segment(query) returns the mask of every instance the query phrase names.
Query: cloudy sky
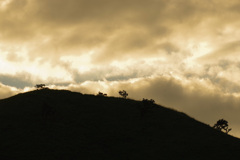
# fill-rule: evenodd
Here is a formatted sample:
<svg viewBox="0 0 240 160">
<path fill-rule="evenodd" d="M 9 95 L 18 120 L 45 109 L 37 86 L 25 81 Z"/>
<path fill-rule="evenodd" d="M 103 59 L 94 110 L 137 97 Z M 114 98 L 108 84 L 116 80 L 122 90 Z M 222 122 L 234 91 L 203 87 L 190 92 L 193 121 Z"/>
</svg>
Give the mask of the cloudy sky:
<svg viewBox="0 0 240 160">
<path fill-rule="evenodd" d="M 159 104 L 184 112 L 196 119 L 211 125 L 221 118 L 228 120 L 229 126 L 233 128 L 231 134 L 240 137 L 240 40 L 240 0 L 121 0 L 0 0 L 0 99 L 8 97 L 15 94 L 33 89 L 34 85 L 41 83 L 47 84 L 51 88 L 60 88 L 87 93 L 95 94 L 99 91 L 106 93 L 110 96 L 118 96 L 118 91 L 124 89 L 129 93 L 129 97 L 138 100 L 145 98 L 152 98 Z"/>
</svg>

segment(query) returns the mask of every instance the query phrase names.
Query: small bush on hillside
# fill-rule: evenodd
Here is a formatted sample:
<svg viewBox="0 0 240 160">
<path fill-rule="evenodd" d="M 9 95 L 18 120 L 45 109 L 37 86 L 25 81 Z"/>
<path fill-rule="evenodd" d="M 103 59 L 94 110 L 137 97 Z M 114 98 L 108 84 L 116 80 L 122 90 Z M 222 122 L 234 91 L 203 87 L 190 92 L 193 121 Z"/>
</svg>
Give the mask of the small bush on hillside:
<svg viewBox="0 0 240 160">
<path fill-rule="evenodd" d="M 224 130 L 225 132 L 226 133 L 227 133 L 233 129 L 229 128 L 231 129 L 228 129 L 228 121 L 224 120 L 225 119 L 222 119 L 218 120 L 216 124 L 214 124 L 213 128 L 219 130 L 220 131 Z"/>
<path fill-rule="evenodd" d="M 46 87 L 46 85 L 44 84 L 37 84 L 34 86 L 38 89 L 42 89 Z"/>
<path fill-rule="evenodd" d="M 128 93 L 124 90 L 120 91 L 119 92 L 119 93 L 125 100 L 128 95 Z"/>
<path fill-rule="evenodd" d="M 103 97 L 107 96 L 107 94 L 100 92 L 98 92 L 97 96 L 103 96 Z"/>
<path fill-rule="evenodd" d="M 155 104 L 155 101 L 152 99 L 148 100 L 150 99 L 144 99 L 144 97 L 142 101 L 145 106 L 149 106 Z"/>
</svg>

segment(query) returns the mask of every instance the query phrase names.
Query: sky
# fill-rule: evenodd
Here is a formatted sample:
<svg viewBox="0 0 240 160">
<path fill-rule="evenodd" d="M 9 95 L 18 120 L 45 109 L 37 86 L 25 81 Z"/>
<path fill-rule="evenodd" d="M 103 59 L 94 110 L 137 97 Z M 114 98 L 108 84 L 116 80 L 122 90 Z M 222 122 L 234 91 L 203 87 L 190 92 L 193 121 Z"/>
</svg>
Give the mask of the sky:
<svg viewBox="0 0 240 160">
<path fill-rule="evenodd" d="M 186 113 L 190 116 L 211 126 L 218 120 L 223 118 L 227 120 L 232 129 L 231 134 L 240 138 L 240 87 L 239 83 L 240 77 L 240 0 L 121 0 L 0 0 L 0 99 L 31 90 L 33 90 L 35 85 L 42 83 L 53 89 L 66 89 L 88 94 L 96 94 L 100 91 L 111 96 L 118 96 L 118 90 L 127 90 L 130 99 L 142 100 L 144 98 L 153 99 L 159 104 Z"/>
</svg>

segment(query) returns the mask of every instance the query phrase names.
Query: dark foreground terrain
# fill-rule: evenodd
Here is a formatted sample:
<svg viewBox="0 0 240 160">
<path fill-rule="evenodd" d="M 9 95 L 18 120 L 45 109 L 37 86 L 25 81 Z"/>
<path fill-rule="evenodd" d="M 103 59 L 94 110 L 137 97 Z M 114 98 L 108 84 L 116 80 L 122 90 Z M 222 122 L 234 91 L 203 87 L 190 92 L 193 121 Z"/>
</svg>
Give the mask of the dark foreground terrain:
<svg viewBox="0 0 240 160">
<path fill-rule="evenodd" d="M 42 89 L 14 96 L 7 99 L 0 100 L 0 160 L 59 160 L 63 159 L 70 160 L 89 160 L 93 159 L 100 160 L 136 160 L 140 159 L 151 160 L 169 160 L 171 159 L 188 160 L 205 159 L 203 160 L 232 159 L 236 159 L 240 157 L 240 140 L 231 136 L 213 129 L 207 125 L 197 121 L 182 113 L 157 105 L 144 105 L 141 101 L 137 101 L 119 98 L 85 95 L 78 93 L 62 90 L 56 90 Z"/>
</svg>

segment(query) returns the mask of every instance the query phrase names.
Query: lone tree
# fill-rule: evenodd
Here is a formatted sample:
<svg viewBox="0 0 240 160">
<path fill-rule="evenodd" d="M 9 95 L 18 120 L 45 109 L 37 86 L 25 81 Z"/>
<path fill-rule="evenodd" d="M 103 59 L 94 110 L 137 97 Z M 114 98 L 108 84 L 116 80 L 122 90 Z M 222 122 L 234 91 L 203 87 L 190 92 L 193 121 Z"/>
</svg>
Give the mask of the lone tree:
<svg viewBox="0 0 240 160">
<path fill-rule="evenodd" d="M 128 93 L 124 90 L 120 91 L 119 92 L 119 93 L 125 100 L 128 95 Z"/>
<path fill-rule="evenodd" d="M 225 132 L 225 133 L 229 134 L 227 133 L 233 129 L 229 128 L 231 129 L 228 129 L 228 121 L 224 120 L 225 119 L 221 119 L 219 120 L 218 120 L 216 124 L 214 124 L 213 128 L 219 130 L 220 131 L 224 130 Z"/>
</svg>

